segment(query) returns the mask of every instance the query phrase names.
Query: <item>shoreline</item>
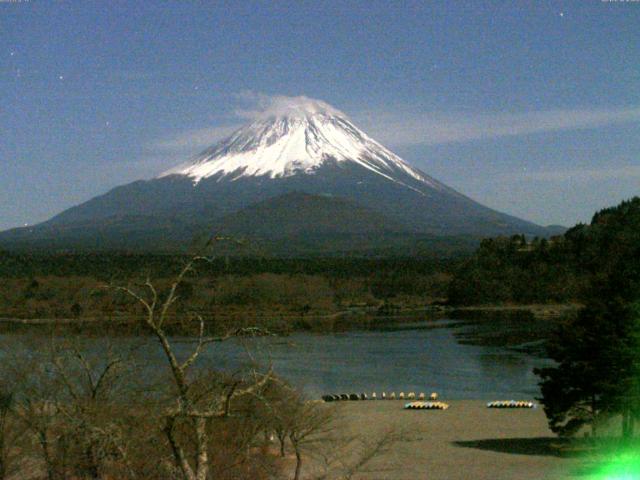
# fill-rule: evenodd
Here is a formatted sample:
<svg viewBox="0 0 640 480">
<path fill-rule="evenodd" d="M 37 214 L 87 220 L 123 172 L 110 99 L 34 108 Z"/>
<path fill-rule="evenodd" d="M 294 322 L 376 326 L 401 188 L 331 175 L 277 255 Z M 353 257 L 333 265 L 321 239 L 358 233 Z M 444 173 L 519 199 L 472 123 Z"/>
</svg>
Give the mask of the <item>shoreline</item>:
<svg viewBox="0 0 640 480">
<path fill-rule="evenodd" d="M 214 314 L 212 318 L 228 318 L 240 315 L 249 315 L 261 319 L 304 320 L 327 320 L 367 315 L 387 317 L 391 319 L 412 314 L 424 313 L 444 315 L 459 312 L 503 312 L 507 313 L 528 312 L 532 314 L 537 318 L 556 318 L 568 313 L 576 311 L 582 306 L 578 304 L 568 303 L 566 304 L 536 304 L 514 305 L 477 305 L 461 306 L 439 305 L 428 305 L 412 307 L 392 306 L 383 310 L 384 306 L 360 307 L 353 307 L 329 313 L 308 314 L 302 314 L 291 312 L 242 312 L 230 310 L 226 312 Z M 45 325 L 81 325 L 85 323 L 114 322 L 126 322 L 129 316 L 108 318 L 104 317 L 82 317 L 76 318 L 60 317 L 28 318 L 6 317 L 0 317 L 0 324 Z"/>
<path fill-rule="evenodd" d="M 578 311 L 583 305 L 573 303 L 565 303 L 561 304 L 538 304 L 516 305 L 483 305 L 455 306 L 445 307 L 445 312 L 457 311 L 462 312 L 517 312 L 528 312 L 534 315 L 535 318 L 544 319 L 552 319 L 561 317 L 569 313 Z"/>
<path fill-rule="evenodd" d="M 536 480 L 542 478 L 554 480 L 574 478 L 574 473 L 582 463 L 582 459 L 565 451 L 566 441 L 555 436 L 548 428 L 543 409 L 488 409 L 484 401 L 439 399 L 451 406 L 446 410 L 403 410 L 403 401 L 355 401 L 335 402 L 336 424 L 342 435 L 360 435 L 368 439 L 374 439 L 392 430 L 400 439 L 373 461 L 366 474 L 356 478 L 410 480 L 427 477 L 431 480 L 512 480 Z"/>
</svg>

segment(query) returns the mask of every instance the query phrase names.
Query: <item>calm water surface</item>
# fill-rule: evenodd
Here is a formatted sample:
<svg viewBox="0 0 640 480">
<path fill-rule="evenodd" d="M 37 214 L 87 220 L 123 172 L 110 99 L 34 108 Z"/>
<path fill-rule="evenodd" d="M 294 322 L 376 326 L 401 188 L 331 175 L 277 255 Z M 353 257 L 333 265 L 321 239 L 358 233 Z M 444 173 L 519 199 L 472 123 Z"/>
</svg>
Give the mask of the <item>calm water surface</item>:
<svg viewBox="0 0 640 480">
<path fill-rule="evenodd" d="M 539 345 L 549 328 L 548 324 L 520 318 L 495 316 L 460 320 L 415 318 L 393 319 L 372 330 L 332 334 L 298 333 L 285 337 L 216 343 L 203 353 L 200 365 L 239 371 L 250 360 L 273 364 L 275 372 L 314 397 L 327 393 L 376 392 L 439 392 L 442 398 L 457 399 L 532 399 L 538 395 L 537 377 L 531 372 L 534 367 L 548 365 L 549 361 L 537 355 Z M 154 342 L 149 339 L 138 351 L 148 369 L 166 368 L 162 353 Z M 119 343 L 122 348 L 139 343 L 139 339 L 119 338 L 109 341 Z M 4 335 L 4 345 L 21 345 L 13 335 Z M 186 340 L 176 344 L 183 355 L 191 346 Z M 101 342 L 96 338 L 88 342 Z"/>
<path fill-rule="evenodd" d="M 548 365 L 549 361 L 537 355 L 540 339 L 545 333 L 545 324 L 522 319 L 502 318 L 486 318 L 481 320 L 427 320 L 398 323 L 396 318 L 392 325 L 380 329 L 327 335 L 298 333 L 286 338 L 264 340 L 250 348 L 256 360 L 272 362 L 277 373 L 315 397 L 328 393 L 412 391 L 439 392 L 443 398 L 457 399 L 532 398 L 538 395 L 537 377 L 532 372 L 533 368 Z M 228 368 L 237 368 L 246 356 L 238 345 L 224 344 L 207 353 L 203 360 L 215 364 L 223 363 Z"/>
</svg>

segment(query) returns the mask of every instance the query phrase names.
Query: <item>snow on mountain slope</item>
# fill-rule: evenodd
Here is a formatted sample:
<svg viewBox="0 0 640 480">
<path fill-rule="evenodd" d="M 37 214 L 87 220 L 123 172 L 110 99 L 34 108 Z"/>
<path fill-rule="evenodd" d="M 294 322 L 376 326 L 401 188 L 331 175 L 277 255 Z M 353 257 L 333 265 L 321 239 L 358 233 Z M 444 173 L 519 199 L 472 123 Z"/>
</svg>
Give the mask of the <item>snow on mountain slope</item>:
<svg viewBox="0 0 640 480">
<path fill-rule="evenodd" d="M 260 245 L 288 256 L 295 251 L 301 254 L 360 252 L 410 252 L 415 247 L 422 251 L 425 239 L 446 236 L 487 236 L 521 234 L 544 237 L 548 233 L 545 228 L 483 206 L 408 164 L 357 128 L 344 114 L 323 102 L 302 97 L 279 97 L 264 113 L 253 117 L 252 122 L 188 162 L 164 173 L 158 178 L 137 181 L 118 187 L 62 212 L 40 225 L 0 233 L 0 248 L 117 250 L 168 251 L 186 249 L 195 238 L 220 231 L 252 237 Z M 442 250 L 450 253 L 448 240 Z"/>
<path fill-rule="evenodd" d="M 326 162 L 353 162 L 381 176 L 415 190 L 415 188 L 406 184 L 402 177 L 407 175 L 431 188 L 442 190 L 446 187 L 407 164 L 402 159 L 358 129 L 342 112 L 321 101 L 302 97 L 280 97 L 275 103 L 252 123 L 238 130 L 230 136 L 206 150 L 192 160 L 167 171 L 159 176 L 182 175 L 192 178 L 195 184 L 206 178 L 217 176 L 233 180 L 249 176 L 287 177 L 299 174 L 312 174 Z"/>
</svg>

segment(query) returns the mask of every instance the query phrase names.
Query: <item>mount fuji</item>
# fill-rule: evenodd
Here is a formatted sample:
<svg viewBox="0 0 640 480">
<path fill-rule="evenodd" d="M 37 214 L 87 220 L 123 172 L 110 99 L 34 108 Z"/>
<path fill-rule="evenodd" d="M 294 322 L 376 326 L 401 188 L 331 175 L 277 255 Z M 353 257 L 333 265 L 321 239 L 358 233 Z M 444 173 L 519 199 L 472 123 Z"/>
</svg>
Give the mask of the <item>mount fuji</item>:
<svg viewBox="0 0 640 480">
<path fill-rule="evenodd" d="M 478 237 L 517 233 L 545 236 L 551 233 L 545 228 L 483 206 L 410 165 L 355 126 L 346 115 L 324 102 L 303 97 L 278 97 L 269 108 L 257 116 L 252 122 L 190 160 L 153 178 L 121 186 L 61 213 L 39 225 L 11 230 L 0 234 L 0 247 L 75 249 L 175 250 L 185 248 L 195 237 L 222 233 L 248 237 L 252 242 L 281 253 L 306 252 L 387 250 L 394 245 L 401 249 L 420 240 L 448 237 Z"/>
</svg>

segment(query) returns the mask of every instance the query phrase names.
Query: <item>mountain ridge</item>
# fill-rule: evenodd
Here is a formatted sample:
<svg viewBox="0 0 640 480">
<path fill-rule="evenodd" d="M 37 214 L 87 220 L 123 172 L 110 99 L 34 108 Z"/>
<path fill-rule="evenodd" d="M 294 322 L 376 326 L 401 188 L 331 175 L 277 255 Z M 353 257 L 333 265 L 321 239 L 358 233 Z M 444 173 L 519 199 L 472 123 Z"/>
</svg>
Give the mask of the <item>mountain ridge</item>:
<svg viewBox="0 0 640 480">
<path fill-rule="evenodd" d="M 265 209 L 263 202 L 293 193 L 340 198 L 333 206 L 343 213 L 349 211 L 354 225 L 359 225 L 363 234 L 368 231 L 360 216 L 382 219 L 395 231 L 412 235 L 480 237 L 521 233 L 532 236 L 548 236 L 547 228 L 485 207 L 412 166 L 360 130 L 340 111 L 323 102 L 302 97 L 283 98 L 247 125 L 190 160 L 171 169 L 150 180 L 142 180 L 118 187 L 67 210 L 36 226 L 0 233 L 0 246 L 20 242 L 24 245 L 46 243 L 47 238 L 76 228 L 78 233 L 92 238 L 92 248 L 100 248 L 100 237 L 106 245 L 119 243 L 106 237 L 123 235 L 123 231 L 136 232 L 135 238 L 145 238 L 144 242 L 130 242 L 135 248 L 164 249 L 169 237 L 186 246 L 185 235 L 210 232 L 224 220 L 245 209 Z M 329 202 L 316 201 L 308 218 L 295 217 L 296 196 L 279 206 L 279 214 L 283 220 L 296 218 L 304 232 L 314 232 L 313 219 L 327 210 Z M 285 225 L 268 222 L 276 232 L 286 230 Z"/>
<path fill-rule="evenodd" d="M 220 174 L 220 179 L 230 175 L 233 180 L 246 176 L 259 176 L 266 175 L 270 178 L 293 176 L 298 173 L 311 173 L 329 159 L 339 162 L 354 162 L 390 180 L 402 183 L 393 177 L 394 169 L 399 170 L 438 189 L 446 187 L 415 169 L 389 150 L 368 136 L 351 122 L 346 115 L 322 101 L 302 97 L 282 98 L 261 116 L 187 162 L 162 173 L 158 178 L 173 175 L 187 175 L 196 183 L 203 179 Z"/>
</svg>

